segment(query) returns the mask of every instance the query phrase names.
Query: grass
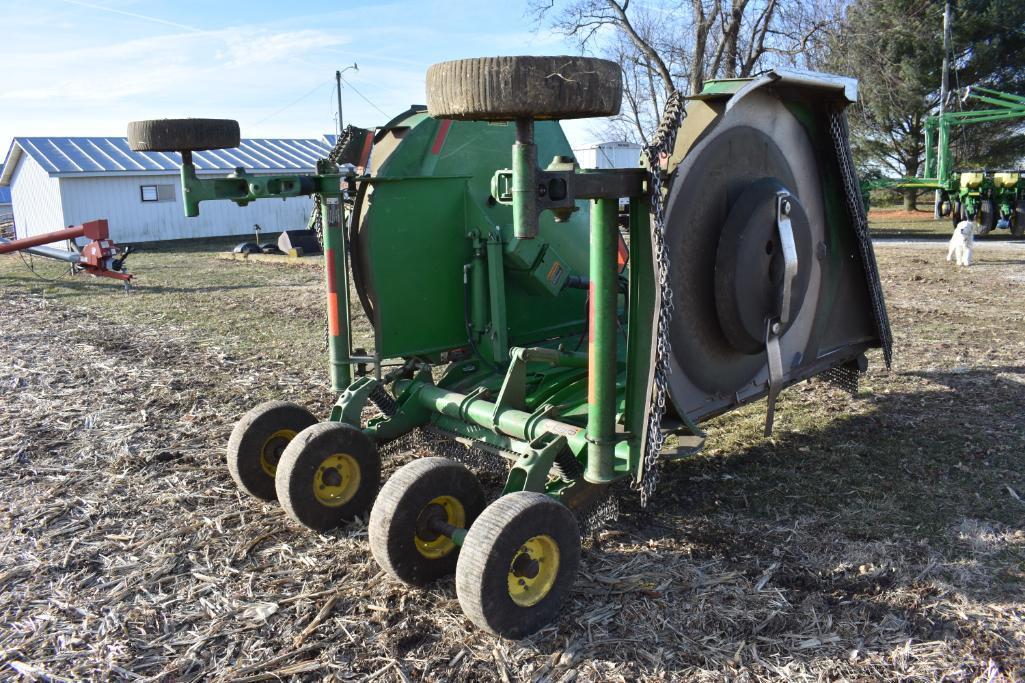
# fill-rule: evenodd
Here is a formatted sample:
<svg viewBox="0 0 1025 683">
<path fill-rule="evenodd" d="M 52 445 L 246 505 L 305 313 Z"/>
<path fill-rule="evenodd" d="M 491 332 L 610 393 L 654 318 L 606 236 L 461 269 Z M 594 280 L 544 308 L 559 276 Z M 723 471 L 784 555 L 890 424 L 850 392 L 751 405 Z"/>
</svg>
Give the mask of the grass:
<svg viewBox="0 0 1025 683">
<path fill-rule="evenodd" d="M 405 589 L 377 575 L 361 524 L 320 538 L 289 527 L 271 507 L 235 498 L 221 462 L 221 446 L 236 415 L 257 401 L 279 396 L 303 401 L 323 413 L 332 400 L 326 387 L 322 274 L 315 268 L 219 261 L 227 240 L 149 246 L 128 261 L 138 278 L 135 292 L 124 297 L 117 283 L 77 276 L 53 284 L 37 280 L 15 256 L 0 257 L 0 300 L 8 305 L 2 357 L 17 386 L 0 412 L 14 440 L 0 438 L 3 495 L 0 576 L 14 576 L 22 534 L 64 534 L 68 511 L 81 505 L 103 539 L 139 534 L 127 566 L 147 567 L 169 556 L 190 558 L 174 595 L 198 590 L 219 624 L 236 609 L 230 590 L 284 606 L 251 636 L 210 631 L 180 646 L 147 633 L 192 629 L 206 619 L 180 613 L 193 601 L 166 608 L 155 626 L 126 599 L 93 596 L 106 610 L 131 612 L 133 635 L 116 646 L 140 659 L 139 672 L 175 679 L 216 674 L 288 652 L 294 633 L 311 621 L 322 605 L 286 602 L 291 595 L 338 589 L 339 601 L 310 640 L 353 671 L 383 680 L 561 678 L 579 670 L 580 680 L 675 678 L 966 680 L 1019 680 L 1025 673 L 1025 434 L 1022 412 L 1025 401 L 1025 250 L 980 246 L 971 270 L 947 265 L 943 244 L 876 247 L 895 338 L 895 367 L 887 371 L 875 352 L 856 398 L 816 380 L 783 392 L 774 437 L 762 438 L 763 402 L 707 422 L 709 440 L 702 455 L 664 466 L 658 496 L 646 510 L 627 497 L 620 521 L 588 545 L 577 590 L 560 623 L 532 641 L 508 645 L 466 627 L 448 583 L 424 591 Z M 39 590 L 59 590 L 69 572 L 127 591 L 98 568 L 120 552 L 34 540 L 53 587 L 17 593 L 18 624 L 0 656 L 45 663 L 49 646 L 31 644 L 49 632 L 24 623 L 48 623 Z M 873 212 L 875 234 L 946 237 L 946 221 L 886 221 Z M 92 458 L 81 479 L 62 478 L 60 500 L 51 496 L 66 451 Z M 100 380 L 74 372 L 79 363 L 94 373 L 121 372 L 125 378 L 100 402 Z M 95 653 L 70 653 L 78 677 L 103 676 Z M 147 510 L 142 521 L 123 520 L 103 506 L 120 500 Z M 76 431 L 84 415 L 112 421 L 103 429 Z M 165 539 L 175 525 L 194 525 L 200 536 Z M 188 477 L 149 501 L 153 487 L 176 476 Z M 354 632 L 360 645 L 339 646 L 335 634 Z M 92 638 L 88 619 L 74 618 L 82 638 Z M 357 324 L 357 345 L 371 342 L 363 320 Z M 278 577 L 270 587 L 247 578 L 265 574 Z M 36 261 L 40 270 L 59 275 L 60 265 Z M 132 669 L 132 658 L 114 654 L 111 662 Z M 219 565 L 219 554 L 243 558 Z M 147 637 L 162 643 L 146 650 Z"/>
</svg>

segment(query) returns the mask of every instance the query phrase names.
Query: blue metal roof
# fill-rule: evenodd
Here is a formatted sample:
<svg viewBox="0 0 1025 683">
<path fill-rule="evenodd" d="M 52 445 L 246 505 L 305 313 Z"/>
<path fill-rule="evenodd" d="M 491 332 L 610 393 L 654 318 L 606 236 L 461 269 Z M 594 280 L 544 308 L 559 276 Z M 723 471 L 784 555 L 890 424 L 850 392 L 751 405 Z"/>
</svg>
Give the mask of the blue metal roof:
<svg viewBox="0 0 1025 683">
<path fill-rule="evenodd" d="M 27 154 L 52 176 L 67 177 L 111 174 L 126 175 L 177 173 L 181 163 L 181 155 L 173 152 L 136 152 L 129 149 L 127 139 L 122 137 L 18 137 L 13 140 L 4 165 L 0 171 L 0 186 L 9 183 L 10 177 L 21 153 Z M 193 152 L 193 160 L 198 172 L 229 172 L 238 167 L 257 172 L 313 171 L 317 161 L 327 155 L 331 148 L 324 139 L 244 139 L 237 149 Z"/>
</svg>

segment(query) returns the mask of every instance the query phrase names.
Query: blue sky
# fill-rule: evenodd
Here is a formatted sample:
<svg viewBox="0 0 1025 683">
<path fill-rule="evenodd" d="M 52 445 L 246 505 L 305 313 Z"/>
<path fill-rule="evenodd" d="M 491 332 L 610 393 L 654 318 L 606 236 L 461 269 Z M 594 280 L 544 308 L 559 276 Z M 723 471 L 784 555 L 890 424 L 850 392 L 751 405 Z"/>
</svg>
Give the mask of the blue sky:
<svg viewBox="0 0 1025 683">
<path fill-rule="evenodd" d="M 538 31 L 523 2 L 510 3 L 462 0 L 397 0 L 390 2 L 267 1 L 227 2 L 220 0 L 0 0 L 0 37 L 3 41 L 5 67 L 0 78 L 0 155 L 5 154 L 12 136 L 124 135 L 128 120 L 187 116 L 236 118 L 245 137 L 316 137 L 335 128 L 334 71 L 357 62 L 359 69 L 344 73 L 343 110 L 345 122 L 368 127 L 377 126 L 414 103 L 424 103 L 424 71 L 434 62 L 473 56 L 577 53 L 575 44 L 543 27 Z M 568 122 L 567 133 L 575 144 L 593 141 L 594 122 Z"/>
</svg>

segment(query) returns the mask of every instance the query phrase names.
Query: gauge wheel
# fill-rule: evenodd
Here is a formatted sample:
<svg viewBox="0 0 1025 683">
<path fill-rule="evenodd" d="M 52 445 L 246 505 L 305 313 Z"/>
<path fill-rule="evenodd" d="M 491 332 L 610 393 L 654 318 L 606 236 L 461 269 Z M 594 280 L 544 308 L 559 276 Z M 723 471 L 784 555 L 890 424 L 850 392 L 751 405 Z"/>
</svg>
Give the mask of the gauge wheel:
<svg viewBox="0 0 1025 683">
<path fill-rule="evenodd" d="M 1020 200 L 1016 202 L 1012 218 L 1011 233 L 1013 237 L 1021 237 L 1025 236 L 1025 200 Z"/>
<path fill-rule="evenodd" d="M 568 508 L 544 494 L 532 492 L 516 492 L 501 497 L 485 509 L 469 529 L 459 554 L 456 571 L 456 593 L 464 613 L 479 627 L 501 637 L 516 639 L 526 637 L 554 621 L 572 588 L 580 561 L 581 537 L 575 517 Z"/>
<path fill-rule="evenodd" d="M 978 234 L 983 235 L 987 234 L 995 228 L 997 216 L 993 200 L 983 200 L 979 202 L 978 215 L 978 221 L 979 227 Z"/>
<path fill-rule="evenodd" d="M 956 228 L 962 219 L 963 221 L 962 215 L 963 211 L 962 209 L 962 205 L 960 201 L 956 201 L 953 203 L 953 207 L 950 214 L 951 218 L 952 227 Z"/>
<path fill-rule="evenodd" d="M 197 151 L 221 149 L 232 149 L 240 146 L 240 129 L 237 121 L 224 119 L 189 118 L 191 119 L 166 119 L 135 121 L 128 123 L 128 146 L 134 151 L 175 152 L 180 151 Z"/>
<path fill-rule="evenodd" d="M 271 501 L 276 500 L 275 475 L 280 458 L 288 445 L 297 434 L 318 421 L 310 411 L 294 403 L 279 401 L 270 401 L 257 406 L 244 415 L 235 425 L 227 444 L 227 463 L 230 474 L 240 489 L 247 494 L 260 500 Z"/>
<path fill-rule="evenodd" d="M 619 113 L 622 99 L 622 69 L 618 63 L 602 59 L 574 56 L 517 56 L 462 59 L 434 64 L 428 70 L 426 78 L 427 105 L 429 114 L 436 118 L 475 120 L 560 119 L 611 116 Z"/>
<path fill-rule="evenodd" d="M 467 529 L 485 508 L 485 495 L 477 477 L 463 465 L 444 457 L 425 457 L 407 464 L 394 473 L 381 489 L 370 515 L 369 538 L 372 554 L 382 569 L 403 582 L 419 586 L 454 573 L 460 549 L 450 537 L 439 533 L 432 528 L 432 521 L 440 521 L 457 528 Z"/>
<path fill-rule="evenodd" d="M 374 501 L 380 482 L 381 461 L 375 443 L 359 429 L 347 424 L 335 422 L 324 422 L 309 427 L 297 434 L 282 454 L 275 477 L 275 486 L 278 499 L 286 513 L 294 520 L 314 530 L 327 531 L 366 513 Z"/>
</svg>

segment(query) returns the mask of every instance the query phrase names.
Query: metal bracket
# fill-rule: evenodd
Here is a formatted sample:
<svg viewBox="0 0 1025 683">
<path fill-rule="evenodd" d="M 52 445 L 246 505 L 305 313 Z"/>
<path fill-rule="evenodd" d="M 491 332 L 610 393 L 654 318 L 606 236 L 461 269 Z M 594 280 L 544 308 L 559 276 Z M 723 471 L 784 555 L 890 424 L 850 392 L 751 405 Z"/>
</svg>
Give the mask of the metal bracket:
<svg viewBox="0 0 1025 683">
<path fill-rule="evenodd" d="M 764 436 L 771 436 L 774 419 L 775 404 L 783 382 L 783 372 L 780 339 L 784 326 L 791 320 L 791 304 L 793 283 L 798 273 L 799 265 L 795 239 L 790 218 L 791 206 L 789 193 L 782 191 L 777 193 L 776 212 L 776 221 L 784 262 L 784 272 L 780 300 L 779 317 L 766 320 L 765 343 L 769 374 L 769 389 L 767 399 L 767 409 Z"/>
<path fill-rule="evenodd" d="M 349 424 L 358 428 L 361 427 L 361 419 L 362 411 L 368 402 L 370 393 L 381 383 L 377 380 L 367 376 L 363 376 L 351 383 L 340 395 L 331 412 L 330 421 Z"/>
<path fill-rule="evenodd" d="M 510 470 L 506 484 L 503 490 L 503 495 L 517 491 L 527 491 L 544 492 L 548 477 L 556 456 L 562 449 L 567 448 L 567 440 L 565 436 L 551 433 L 545 433 L 529 443 L 529 451 L 516 460 Z"/>
<path fill-rule="evenodd" d="M 766 325 L 766 349 L 769 373 L 769 390 L 767 400 L 767 409 L 764 435 L 769 436 L 772 432 L 776 400 L 782 387 L 783 377 L 782 361 L 780 345 L 780 333 L 783 327 L 779 321 L 769 319 Z"/>
<path fill-rule="evenodd" d="M 785 266 L 780 307 L 779 324 L 786 325 L 790 320 L 791 297 L 793 282 L 798 273 L 798 255 L 790 217 L 791 205 L 788 193 L 780 191 L 777 195 L 777 226 L 782 248 Z"/>
</svg>

